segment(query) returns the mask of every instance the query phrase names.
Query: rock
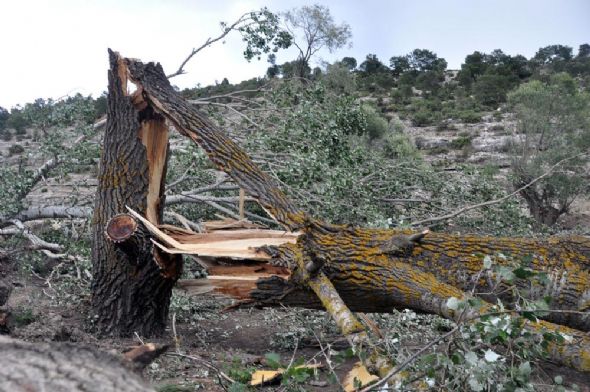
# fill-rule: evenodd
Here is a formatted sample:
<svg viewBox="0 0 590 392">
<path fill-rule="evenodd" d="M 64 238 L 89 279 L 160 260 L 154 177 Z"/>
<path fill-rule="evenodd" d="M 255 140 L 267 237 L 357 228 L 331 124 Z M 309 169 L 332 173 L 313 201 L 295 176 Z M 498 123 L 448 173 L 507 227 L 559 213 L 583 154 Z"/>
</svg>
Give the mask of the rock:
<svg viewBox="0 0 590 392">
<path fill-rule="evenodd" d="M 450 141 L 446 139 L 440 138 L 434 139 L 430 139 L 420 136 L 415 138 L 415 143 L 416 147 L 420 150 L 429 150 L 429 149 L 445 147 L 449 146 Z"/>
</svg>

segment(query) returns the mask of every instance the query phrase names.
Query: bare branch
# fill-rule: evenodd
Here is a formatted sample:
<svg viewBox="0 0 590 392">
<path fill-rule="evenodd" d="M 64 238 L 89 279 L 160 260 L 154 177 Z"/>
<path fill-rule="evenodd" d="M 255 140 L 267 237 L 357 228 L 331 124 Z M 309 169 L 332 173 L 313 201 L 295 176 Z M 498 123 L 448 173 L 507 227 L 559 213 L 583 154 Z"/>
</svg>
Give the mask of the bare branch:
<svg viewBox="0 0 590 392">
<path fill-rule="evenodd" d="M 180 65 L 178 69 L 173 73 L 166 76 L 169 79 L 185 73 L 184 68 L 187 63 L 199 52 L 210 45 L 223 39 L 224 38 L 241 23 L 247 20 L 249 13 L 245 13 L 236 20 L 233 24 L 228 27 L 225 27 L 222 33 L 218 36 L 214 38 L 209 37 L 201 46 L 197 48 L 193 48 L 191 52 Z"/>
<path fill-rule="evenodd" d="M 92 214 L 93 210 L 91 207 L 71 206 L 40 206 L 38 207 L 31 207 L 26 210 L 20 212 L 13 218 L 22 222 L 40 219 L 58 219 L 89 218 Z"/>
<path fill-rule="evenodd" d="M 238 196 L 221 197 L 202 195 L 198 195 L 186 193 L 182 193 L 182 194 L 167 196 L 165 205 L 171 205 L 183 203 L 190 203 L 223 202 L 236 203 L 240 200 Z M 249 201 L 253 201 L 254 199 L 248 196 L 245 200 Z"/>
<path fill-rule="evenodd" d="M 239 111 L 230 105 L 222 103 L 202 101 L 194 100 L 192 100 L 187 102 L 197 105 L 206 105 L 217 106 L 225 108 L 240 116 L 241 117 L 249 123 L 254 126 L 258 128 L 261 128 L 259 124 L 243 113 Z"/>
<path fill-rule="evenodd" d="M 31 232 L 21 221 L 13 219 L 14 220 L 9 221 L 18 228 L 20 232 L 25 238 L 31 242 L 33 250 L 45 250 L 54 252 L 58 252 L 63 251 L 63 247 L 59 244 L 53 243 L 48 242 L 40 238 Z"/>
<path fill-rule="evenodd" d="M 180 223 L 187 229 L 192 230 L 198 233 L 202 233 L 204 231 L 203 230 L 200 225 L 190 220 L 184 216 L 174 211 L 167 211 L 163 213 L 165 214 L 163 215 L 168 216 L 174 219 Z"/>
</svg>

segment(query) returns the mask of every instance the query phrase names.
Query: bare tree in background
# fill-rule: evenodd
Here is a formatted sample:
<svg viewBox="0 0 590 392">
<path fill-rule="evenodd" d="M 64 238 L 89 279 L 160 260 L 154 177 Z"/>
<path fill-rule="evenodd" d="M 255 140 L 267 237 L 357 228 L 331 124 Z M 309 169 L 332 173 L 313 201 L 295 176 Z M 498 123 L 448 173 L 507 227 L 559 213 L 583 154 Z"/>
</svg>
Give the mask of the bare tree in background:
<svg viewBox="0 0 590 392">
<path fill-rule="evenodd" d="M 338 24 L 335 23 L 328 7 L 317 5 L 305 6 L 293 9 L 284 14 L 284 21 L 286 28 L 294 38 L 293 43 L 299 51 L 299 55 L 297 59 L 297 76 L 306 77 L 305 71 L 309 66 L 309 61 L 320 49 L 325 48 L 332 52 L 349 44 L 352 36 L 350 25 L 346 23 Z"/>
</svg>

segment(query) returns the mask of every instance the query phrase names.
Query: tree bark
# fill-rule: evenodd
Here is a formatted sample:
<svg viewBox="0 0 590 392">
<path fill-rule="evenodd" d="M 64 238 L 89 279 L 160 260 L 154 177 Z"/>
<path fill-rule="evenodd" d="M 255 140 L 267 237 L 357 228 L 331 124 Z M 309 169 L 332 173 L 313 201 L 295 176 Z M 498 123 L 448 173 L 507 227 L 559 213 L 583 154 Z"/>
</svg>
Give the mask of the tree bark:
<svg viewBox="0 0 590 392">
<path fill-rule="evenodd" d="M 27 343 L 4 337 L 0 337 L 0 381 L 0 391 L 105 391 L 140 392 L 155 391 L 138 376 L 128 369 L 116 357 L 88 348 L 66 343 L 59 344 Z"/>
<path fill-rule="evenodd" d="M 126 205 L 142 211 L 150 221 L 157 224 L 161 222 L 168 146 L 168 130 L 162 117 L 128 94 L 126 70 L 116 53 L 110 52 L 107 124 L 105 130 L 93 219 L 93 240 L 92 253 L 93 271 L 92 294 L 92 318 L 99 334 L 126 335 L 137 332 L 145 336 L 157 335 L 163 332 L 168 320 L 169 301 L 172 288 L 180 273 L 181 263 L 177 256 L 166 255 L 154 249 L 148 235 L 137 236 L 134 252 L 128 252 L 105 234 L 106 224 L 116 215 L 126 212 Z"/>
</svg>

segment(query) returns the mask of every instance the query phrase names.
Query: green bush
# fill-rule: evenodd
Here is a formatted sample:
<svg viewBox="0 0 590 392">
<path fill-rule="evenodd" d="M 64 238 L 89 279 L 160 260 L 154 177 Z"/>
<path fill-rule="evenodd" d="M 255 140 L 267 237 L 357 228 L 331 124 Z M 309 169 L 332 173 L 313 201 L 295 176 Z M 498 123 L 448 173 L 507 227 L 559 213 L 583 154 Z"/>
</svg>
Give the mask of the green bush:
<svg viewBox="0 0 590 392">
<path fill-rule="evenodd" d="M 390 159 L 396 159 L 413 160 L 420 159 L 421 155 L 414 145 L 410 138 L 406 134 L 400 133 L 391 133 L 384 138 L 383 151 L 384 157 Z"/>
<path fill-rule="evenodd" d="M 376 112 L 372 107 L 368 106 L 363 106 L 363 111 L 366 116 L 366 123 L 365 132 L 371 140 L 377 139 L 382 137 L 387 131 L 388 127 L 387 121 Z"/>
<path fill-rule="evenodd" d="M 421 109 L 411 115 L 412 125 L 420 127 L 433 125 L 441 119 L 437 114 L 427 110 L 428 109 Z"/>
<path fill-rule="evenodd" d="M 19 144 L 14 144 L 9 147 L 9 154 L 10 156 L 20 154 L 24 152 L 25 151 L 24 147 Z"/>
<path fill-rule="evenodd" d="M 458 119 L 466 123 L 477 123 L 481 121 L 481 114 L 472 110 L 465 110 L 458 112 Z"/>
<path fill-rule="evenodd" d="M 471 145 L 472 138 L 469 136 L 462 135 L 457 138 L 453 139 L 450 143 L 450 146 L 454 149 L 461 149 L 467 146 Z"/>
</svg>

